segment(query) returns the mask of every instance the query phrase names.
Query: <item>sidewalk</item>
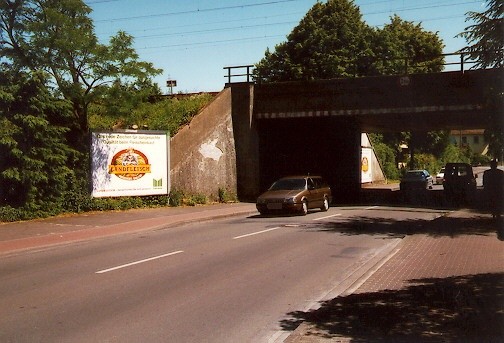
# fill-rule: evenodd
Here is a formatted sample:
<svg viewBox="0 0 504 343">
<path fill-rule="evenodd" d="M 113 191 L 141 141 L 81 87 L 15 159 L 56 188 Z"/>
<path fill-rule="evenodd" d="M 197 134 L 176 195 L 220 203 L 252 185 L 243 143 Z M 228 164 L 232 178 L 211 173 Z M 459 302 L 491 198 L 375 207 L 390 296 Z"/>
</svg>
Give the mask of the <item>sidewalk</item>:
<svg viewBox="0 0 504 343">
<path fill-rule="evenodd" d="M 318 310 L 290 313 L 292 318 L 283 323 L 285 328 L 293 327 L 302 322 L 284 342 L 288 343 L 349 342 L 504 342 L 504 242 L 497 238 L 497 224 L 488 215 L 461 210 L 429 223 L 428 227 L 415 230 L 404 238 L 401 247 L 378 266 L 375 272 L 359 281 L 345 293 L 322 304 Z"/>
<path fill-rule="evenodd" d="M 281 323 L 284 330 L 290 334 L 285 343 L 347 342 L 504 342 L 504 242 L 497 237 L 497 224 L 488 214 L 467 210 L 459 210 L 421 226 L 416 223 L 405 224 L 400 233 L 404 238 L 394 251 L 379 262 L 338 297 L 320 304 L 320 308 L 305 312 L 299 311 L 287 314 L 288 318 Z M 145 230 L 154 230 L 174 225 L 237 215 L 256 214 L 255 204 L 244 203 L 187 207 L 147 209 L 65 216 L 33 221 L 0 224 L 0 255 L 101 237 Z"/>
</svg>

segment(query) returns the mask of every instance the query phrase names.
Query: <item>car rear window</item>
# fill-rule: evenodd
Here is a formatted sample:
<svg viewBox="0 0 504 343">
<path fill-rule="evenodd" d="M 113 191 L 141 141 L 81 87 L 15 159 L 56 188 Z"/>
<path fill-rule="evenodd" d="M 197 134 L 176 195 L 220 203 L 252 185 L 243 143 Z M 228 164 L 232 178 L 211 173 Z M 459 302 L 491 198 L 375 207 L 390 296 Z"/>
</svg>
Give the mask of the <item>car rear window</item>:
<svg viewBox="0 0 504 343">
<path fill-rule="evenodd" d="M 283 179 L 279 180 L 273 184 L 270 188 L 270 190 L 301 190 L 306 188 L 306 180 L 302 178 L 300 179 Z"/>
<path fill-rule="evenodd" d="M 406 176 L 409 177 L 423 177 L 424 175 L 424 173 L 420 171 L 408 171 Z"/>
<path fill-rule="evenodd" d="M 470 166 L 466 165 L 450 165 L 446 167 L 445 176 L 452 177 L 462 177 L 470 175 L 472 175 L 472 169 Z"/>
</svg>

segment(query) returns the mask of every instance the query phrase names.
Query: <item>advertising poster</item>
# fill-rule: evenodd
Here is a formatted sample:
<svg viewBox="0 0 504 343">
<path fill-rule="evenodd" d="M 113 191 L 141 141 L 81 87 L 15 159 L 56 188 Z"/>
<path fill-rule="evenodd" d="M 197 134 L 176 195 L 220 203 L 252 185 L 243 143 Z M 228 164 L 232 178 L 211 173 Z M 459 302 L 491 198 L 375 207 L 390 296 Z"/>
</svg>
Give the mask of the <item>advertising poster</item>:
<svg viewBox="0 0 504 343">
<path fill-rule="evenodd" d="M 372 182 L 372 148 L 362 148 L 361 151 L 361 183 L 365 183 Z"/>
<path fill-rule="evenodd" d="M 169 170 L 169 137 L 166 131 L 117 131 L 109 132 L 91 132 L 91 153 L 92 197 L 140 196 L 149 195 L 167 195 L 170 189 Z"/>
</svg>

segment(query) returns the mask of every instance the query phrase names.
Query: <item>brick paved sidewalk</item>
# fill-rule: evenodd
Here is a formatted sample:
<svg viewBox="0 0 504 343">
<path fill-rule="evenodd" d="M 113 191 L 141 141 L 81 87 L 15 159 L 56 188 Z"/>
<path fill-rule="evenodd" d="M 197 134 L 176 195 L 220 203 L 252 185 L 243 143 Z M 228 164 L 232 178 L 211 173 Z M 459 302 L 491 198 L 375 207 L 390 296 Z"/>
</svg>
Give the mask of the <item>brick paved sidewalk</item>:
<svg viewBox="0 0 504 343">
<path fill-rule="evenodd" d="M 324 303 L 318 310 L 293 313 L 290 323 L 284 323 L 285 327 L 304 321 L 284 342 L 291 343 L 332 342 L 504 342 L 504 242 L 497 238 L 495 222 L 486 215 L 476 215 L 472 213 L 456 212 L 449 216 L 433 222 L 428 234 L 414 234 L 405 238 L 400 249 L 380 268 L 351 294 L 338 297 Z"/>
</svg>

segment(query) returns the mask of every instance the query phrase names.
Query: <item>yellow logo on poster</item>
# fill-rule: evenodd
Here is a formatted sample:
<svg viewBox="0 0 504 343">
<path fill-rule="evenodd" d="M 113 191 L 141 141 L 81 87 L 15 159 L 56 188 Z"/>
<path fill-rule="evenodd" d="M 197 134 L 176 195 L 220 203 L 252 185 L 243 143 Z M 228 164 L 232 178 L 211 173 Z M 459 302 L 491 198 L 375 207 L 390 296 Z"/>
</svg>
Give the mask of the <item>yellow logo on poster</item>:
<svg viewBox="0 0 504 343">
<path fill-rule="evenodd" d="M 111 163 L 108 168 L 108 172 L 115 175 L 121 179 L 126 180 L 136 180 L 141 178 L 147 173 L 151 173 L 151 166 L 148 162 L 147 156 L 140 151 L 132 148 L 128 148 L 120 151 L 113 156 Z"/>
<path fill-rule="evenodd" d="M 362 172 L 366 173 L 367 171 L 368 173 L 369 167 L 369 162 L 367 157 L 362 157 L 361 164 Z"/>
</svg>

